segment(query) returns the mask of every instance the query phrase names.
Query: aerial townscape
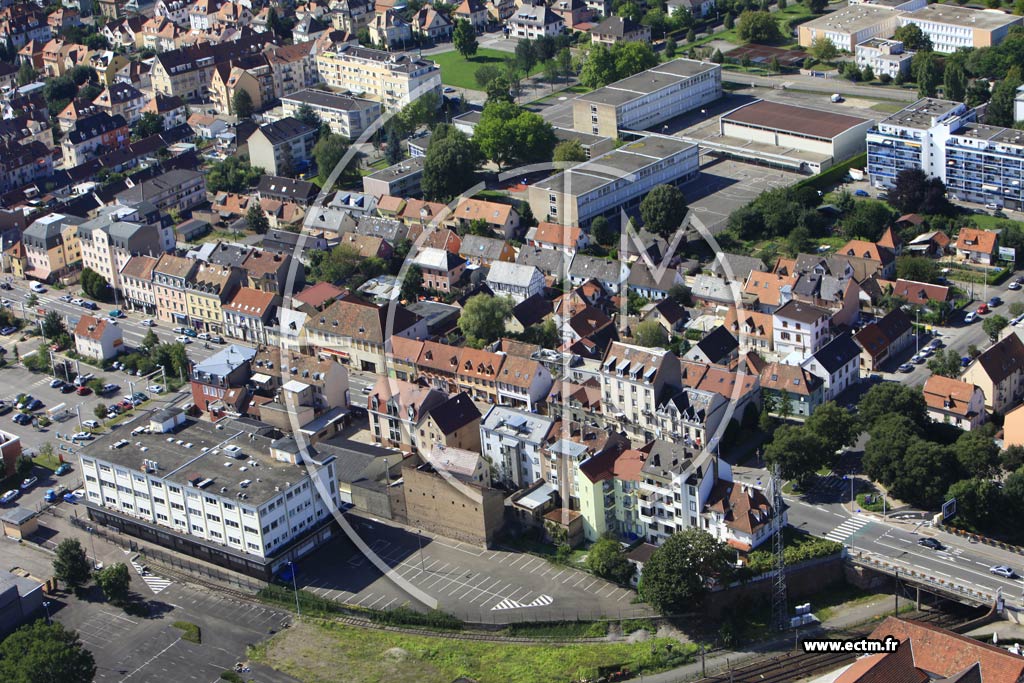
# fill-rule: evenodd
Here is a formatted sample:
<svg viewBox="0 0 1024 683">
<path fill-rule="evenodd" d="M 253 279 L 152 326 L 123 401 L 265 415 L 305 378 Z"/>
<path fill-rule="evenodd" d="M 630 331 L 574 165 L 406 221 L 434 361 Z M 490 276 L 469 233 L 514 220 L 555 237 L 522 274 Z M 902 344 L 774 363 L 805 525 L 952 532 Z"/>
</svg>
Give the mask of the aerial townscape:
<svg viewBox="0 0 1024 683">
<path fill-rule="evenodd" d="M 611 683 L 1024 683 L 1024 0 L 42 0 L 0 0 L 0 683 Z"/>
</svg>

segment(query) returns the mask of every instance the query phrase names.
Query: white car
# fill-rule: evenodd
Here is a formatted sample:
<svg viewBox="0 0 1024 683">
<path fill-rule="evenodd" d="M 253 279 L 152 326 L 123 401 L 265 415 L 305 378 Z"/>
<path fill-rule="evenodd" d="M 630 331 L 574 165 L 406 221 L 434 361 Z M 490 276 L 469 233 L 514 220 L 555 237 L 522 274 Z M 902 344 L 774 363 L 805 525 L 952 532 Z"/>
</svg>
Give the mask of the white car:
<svg viewBox="0 0 1024 683">
<path fill-rule="evenodd" d="M 174 327 L 173 329 L 172 327 L 172 332 L 176 334 L 184 334 L 187 328 L 183 327 Z"/>
<path fill-rule="evenodd" d="M 156 394 L 160 394 L 164 392 L 164 387 L 161 385 L 151 385 L 146 388 L 149 392 Z"/>
<path fill-rule="evenodd" d="M 971 312 L 967 313 L 964 319 L 964 322 L 969 324 L 975 322 L 978 318 L 977 312 Z"/>
<path fill-rule="evenodd" d="M 48 290 L 39 282 L 33 282 L 30 286 L 31 290 L 36 293 L 44 293 Z"/>
<path fill-rule="evenodd" d="M 90 419 L 82 421 L 82 426 L 93 429 L 98 428 L 100 426 L 99 422 L 95 420 Z"/>
<path fill-rule="evenodd" d="M 210 340 L 210 335 L 207 333 L 203 332 L 198 334 L 197 338 L 201 340 L 208 341 Z"/>
<path fill-rule="evenodd" d="M 191 344 L 192 342 L 190 337 L 183 335 L 175 337 L 175 341 L 184 344 Z"/>
<path fill-rule="evenodd" d="M 140 322 L 142 326 L 150 327 L 153 327 L 157 324 L 151 319 L 146 319 Z"/>
<path fill-rule="evenodd" d="M 92 434 L 85 432 L 78 432 L 73 435 L 72 438 L 73 441 L 82 440 L 89 440 L 93 438 Z"/>
<path fill-rule="evenodd" d="M 73 298 L 70 303 L 77 306 L 81 306 L 84 302 L 84 300 L 80 298 Z"/>
<path fill-rule="evenodd" d="M 63 381 L 55 378 L 49 383 L 49 387 L 52 388 L 56 388 L 60 387 L 63 383 Z"/>
</svg>

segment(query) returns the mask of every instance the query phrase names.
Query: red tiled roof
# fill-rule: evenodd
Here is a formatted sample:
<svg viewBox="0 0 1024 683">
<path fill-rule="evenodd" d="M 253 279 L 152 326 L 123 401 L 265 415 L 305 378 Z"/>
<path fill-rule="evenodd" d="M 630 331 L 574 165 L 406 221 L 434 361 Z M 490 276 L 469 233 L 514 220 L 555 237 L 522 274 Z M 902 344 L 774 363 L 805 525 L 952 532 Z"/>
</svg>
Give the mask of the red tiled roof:
<svg viewBox="0 0 1024 683">
<path fill-rule="evenodd" d="M 293 299 L 313 307 L 317 308 L 332 300 L 336 299 L 344 294 L 343 290 L 328 282 L 321 282 L 306 288 L 297 294 L 293 295 Z"/>
<path fill-rule="evenodd" d="M 268 308 L 272 306 L 276 297 L 274 293 L 241 286 L 230 301 L 225 304 L 225 309 L 261 318 Z"/>
<path fill-rule="evenodd" d="M 577 226 L 565 226 L 549 222 L 540 222 L 536 229 L 534 240 L 538 242 L 563 246 L 574 247 L 578 244 L 583 231 Z"/>
<path fill-rule="evenodd" d="M 923 388 L 924 397 L 928 407 L 937 410 L 967 417 L 969 413 L 968 408 L 971 398 L 978 389 L 976 385 L 959 380 L 938 375 L 933 375 L 928 378 Z"/>
<path fill-rule="evenodd" d="M 997 233 L 989 231 L 965 227 L 961 229 L 957 241 L 956 248 L 960 250 L 964 251 L 988 254 L 992 254 L 996 251 Z"/>
</svg>

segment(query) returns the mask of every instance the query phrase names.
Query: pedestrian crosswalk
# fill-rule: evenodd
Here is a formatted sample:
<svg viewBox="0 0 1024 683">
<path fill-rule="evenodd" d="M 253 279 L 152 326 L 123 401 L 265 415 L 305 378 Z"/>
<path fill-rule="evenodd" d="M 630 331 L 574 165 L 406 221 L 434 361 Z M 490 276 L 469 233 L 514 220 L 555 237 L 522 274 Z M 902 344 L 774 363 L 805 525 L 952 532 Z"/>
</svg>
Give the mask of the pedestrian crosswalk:
<svg viewBox="0 0 1024 683">
<path fill-rule="evenodd" d="M 864 517 L 851 517 L 825 535 L 825 538 L 842 543 L 872 520 Z"/>
<path fill-rule="evenodd" d="M 148 570 L 144 573 L 143 568 L 144 566 L 135 559 L 131 559 L 131 564 L 142 579 L 154 594 L 158 594 L 172 584 L 172 581 L 158 577 L 148 572 Z"/>
<path fill-rule="evenodd" d="M 529 603 L 521 603 L 515 600 L 509 599 L 503 599 L 491 608 L 492 611 L 533 607 L 537 607 L 549 605 L 553 603 L 553 597 L 546 595 L 541 595 Z"/>
</svg>

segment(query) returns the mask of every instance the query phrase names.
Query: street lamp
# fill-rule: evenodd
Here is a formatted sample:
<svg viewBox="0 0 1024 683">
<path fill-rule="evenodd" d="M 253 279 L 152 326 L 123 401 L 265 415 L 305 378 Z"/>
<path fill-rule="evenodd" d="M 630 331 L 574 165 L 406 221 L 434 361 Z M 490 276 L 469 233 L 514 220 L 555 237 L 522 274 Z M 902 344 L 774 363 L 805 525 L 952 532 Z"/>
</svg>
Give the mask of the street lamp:
<svg viewBox="0 0 1024 683">
<path fill-rule="evenodd" d="M 297 591 L 296 576 L 296 569 L 294 563 L 289 560 L 288 565 L 291 571 L 291 574 L 297 614 L 301 618 L 301 610 Z"/>
<path fill-rule="evenodd" d="M 94 528 L 90 526 L 85 528 L 89 534 L 92 548 L 93 552 L 93 559 L 94 569 L 98 564 L 98 557 L 96 553 L 94 534 Z"/>
<path fill-rule="evenodd" d="M 844 475 L 844 479 L 848 479 L 850 482 L 850 498 L 851 512 L 855 512 L 854 505 L 855 501 L 854 494 L 855 481 L 855 477 L 846 475 Z"/>
<path fill-rule="evenodd" d="M 51 619 L 49 609 L 51 602 L 49 601 L 43 601 L 42 604 L 46 612 L 47 625 L 50 625 Z"/>
</svg>

